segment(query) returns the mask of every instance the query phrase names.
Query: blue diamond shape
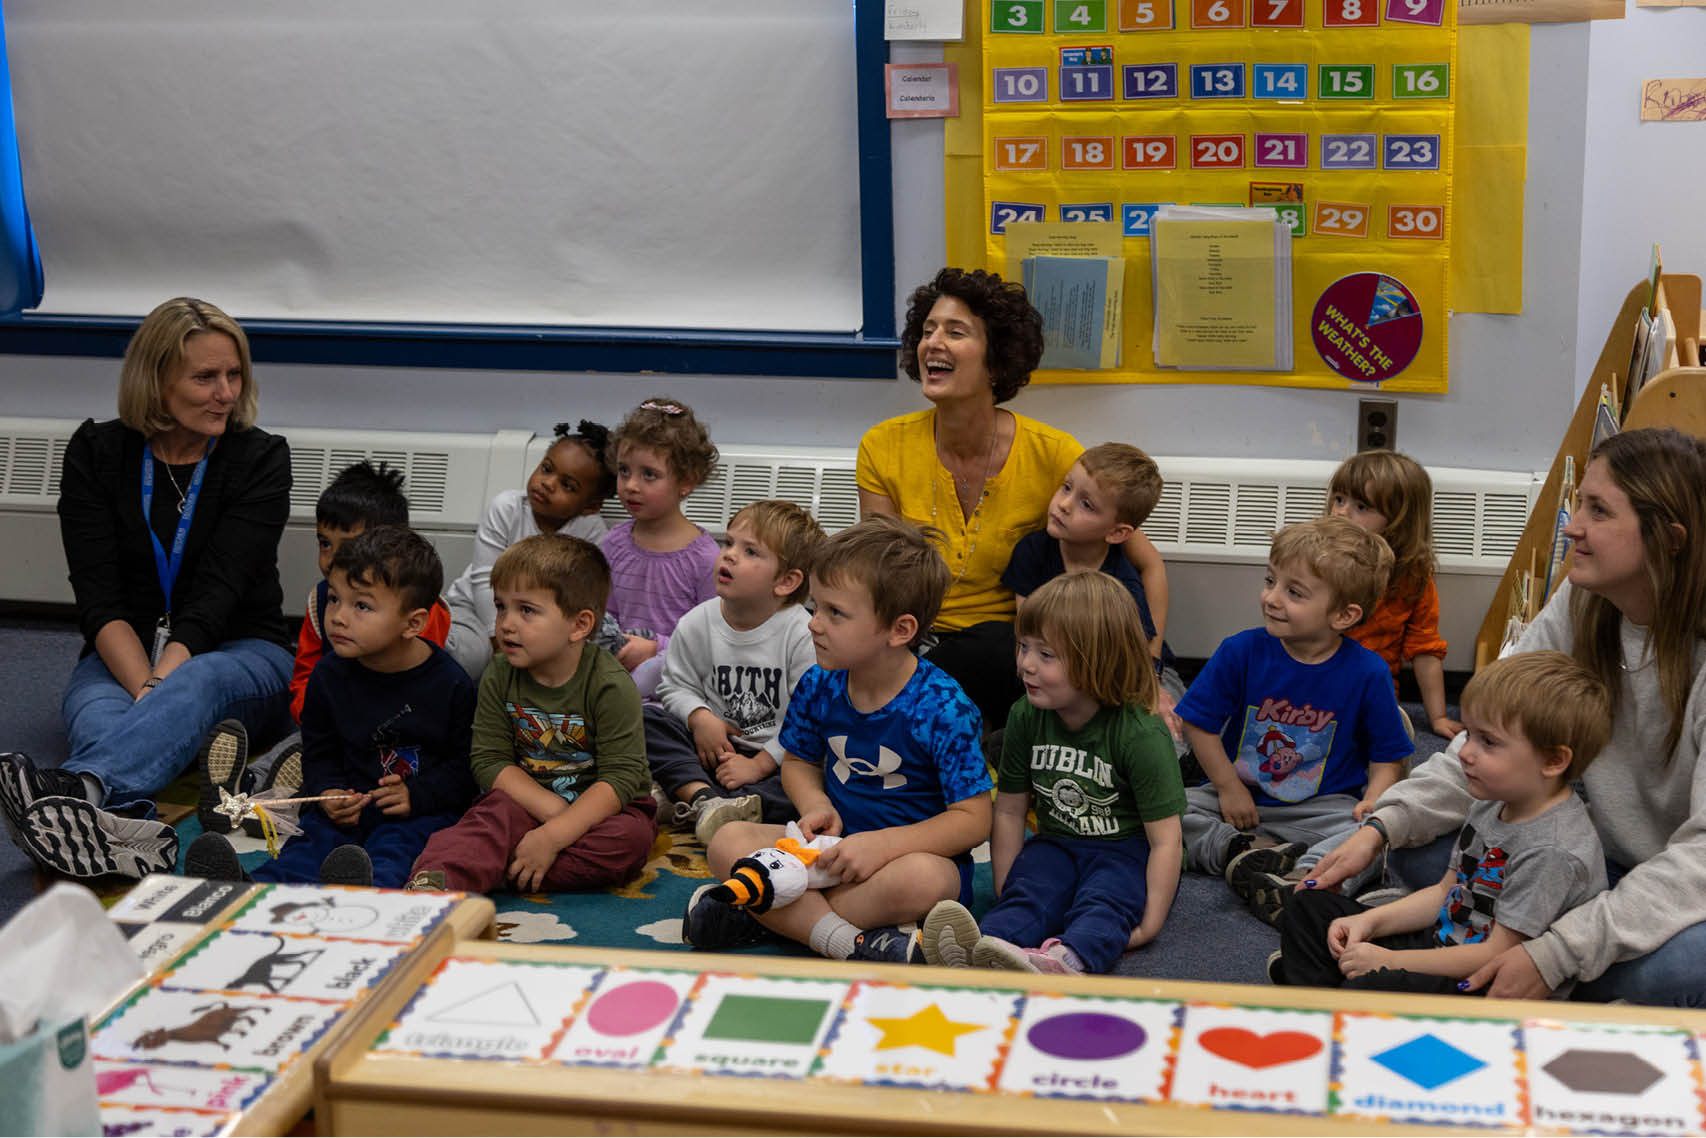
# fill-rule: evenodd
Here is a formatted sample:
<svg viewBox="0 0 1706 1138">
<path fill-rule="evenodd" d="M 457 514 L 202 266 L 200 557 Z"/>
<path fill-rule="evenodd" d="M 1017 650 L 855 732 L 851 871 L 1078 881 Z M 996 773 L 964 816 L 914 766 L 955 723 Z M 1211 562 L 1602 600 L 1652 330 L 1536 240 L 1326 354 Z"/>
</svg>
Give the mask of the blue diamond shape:
<svg viewBox="0 0 1706 1138">
<path fill-rule="evenodd" d="M 1411 1041 L 1372 1056 L 1374 1060 L 1400 1076 L 1430 1091 L 1486 1066 L 1485 1062 L 1449 1044 L 1430 1033 L 1425 1033 Z"/>
</svg>

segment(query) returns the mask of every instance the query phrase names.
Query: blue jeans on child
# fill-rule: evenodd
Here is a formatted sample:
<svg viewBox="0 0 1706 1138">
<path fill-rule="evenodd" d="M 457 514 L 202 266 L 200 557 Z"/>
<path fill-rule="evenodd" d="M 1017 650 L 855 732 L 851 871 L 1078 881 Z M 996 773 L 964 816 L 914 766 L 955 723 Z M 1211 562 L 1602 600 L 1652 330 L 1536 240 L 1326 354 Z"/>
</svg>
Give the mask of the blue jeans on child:
<svg viewBox="0 0 1706 1138">
<path fill-rule="evenodd" d="M 288 724 L 288 686 L 292 665 L 292 653 L 274 643 L 253 638 L 226 642 L 214 651 L 192 657 L 140 700 L 135 700 L 114 677 L 94 651 L 77 663 L 62 699 L 62 714 L 69 734 L 70 756 L 63 769 L 95 776 L 104 788 L 104 805 L 114 809 L 150 799 L 189 765 L 209 731 L 224 718 L 238 719 L 257 740 L 282 731 Z"/>
<path fill-rule="evenodd" d="M 1620 999 L 1636 1004 L 1706 1008 L 1706 921 L 1685 928 L 1651 953 L 1612 965 L 1599 978 L 1578 984 L 1570 998 L 1583 1001 L 1606 1002 Z M 1444 874 L 1454 847 L 1456 835 L 1447 835 L 1421 847 L 1390 851 L 1390 871 L 1411 888 L 1422 888 L 1437 883 Z M 1628 870 L 1606 860 L 1607 877 L 1613 887 Z"/>
<path fill-rule="evenodd" d="M 332 850 L 344 844 L 362 845 L 372 862 L 374 887 L 401 888 L 409 881 L 411 867 L 435 832 L 455 824 L 461 818 L 460 812 L 401 818 L 388 817 L 371 805 L 362 814 L 356 826 L 346 829 L 334 825 L 319 809 L 305 809 L 297 822 L 302 832 L 289 838 L 276 859 L 266 862 L 251 874 L 255 881 L 298 884 L 318 884 L 320 865 Z"/>
<path fill-rule="evenodd" d="M 1089 973 L 1109 973 L 1125 949 L 1131 932 L 1141 922 L 1147 899 L 1146 871 L 1150 847 L 1143 835 L 1123 840 L 1075 839 L 1038 835 L 1025 843 L 1009 871 L 999 900 L 980 921 L 980 931 L 1023 947 L 1039 947 L 1046 938 L 1058 937 L 1078 955 Z"/>
</svg>

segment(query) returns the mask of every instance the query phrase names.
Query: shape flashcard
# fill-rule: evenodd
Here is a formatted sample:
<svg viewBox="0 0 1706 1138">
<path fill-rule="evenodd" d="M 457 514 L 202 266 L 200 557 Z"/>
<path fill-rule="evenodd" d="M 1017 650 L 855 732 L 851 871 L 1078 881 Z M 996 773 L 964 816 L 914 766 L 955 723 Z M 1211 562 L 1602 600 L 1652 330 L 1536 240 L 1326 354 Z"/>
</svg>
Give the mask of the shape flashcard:
<svg viewBox="0 0 1706 1138">
<path fill-rule="evenodd" d="M 1024 998 L 1019 992 L 860 982 L 854 985 L 813 1075 L 873 1083 L 946 1089 L 991 1090 Z"/>
<path fill-rule="evenodd" d="M 1525 1125 L 1517 1050 L 1520 1043 L 1519 1025 L 1511 1021 L 1425 1018 L 1339 1012 L 1335 1033 L 1338 1043 L 1333 1080 L 1334 1113 L 1378 1121 L 1444 1123 L 1489 1130 Z"/>
<path fill-rule="evenodd" d="M 109 1136 L 145 1135 L 184 1138 L 219 1134 L 233 1119 L 231 1114 L 203 1112 L 185 1109 L 143 1108 L 103 1103 L 99 1109 L 103 1134 Z"/>
<path fill-rule="evenodd" d="M 96 1060 L 94 1066 L 97 1095 L 103 1106 L 110 1104 L 143 1107 L 190 1108 L 222 1114 L 242 1109 L 264 1090 L 271 1080 L 267 1075 L 254 1072 L 142 1063 L 119 1063 Z"/>
<path fill-rule="evenodd" d="M 458 894 L 429 894 L 319 886 L 274 885 L 250 902 L 229 927 L 245 931 L 313 935 L 331 938 L 373 940 L 412 945 L 437 925 L 462 896 Z"/>
<path fill-rule="evenodd" d="M 284 996 L 349 1003 L 373 986 L 407 950 L 404 945 L 346 941 L 292 935 L 251 933 L 227 930 L 206 941 L 159 981 L 162 988 Z"/>
<path fill-rule="evenodd" d="M 488 961 L 452 957 L 446 960 L 375 1045 L 375 1050 L 417 1053 L 439 1057 L 518 1060 L 536 1060 L 544 1058 L 603 970 L 577 965 Z"/>
<path fill-rule="evenodd" d="M 344 1010 L 338 1005 L 278 998 L 250 998 L 209 993 L 150 989 L 122 1008 L 99 1029 L 92 1041 L 92 1054 L 101 1059 L 202 1065 L 228 1064 L 233 1068 L 279 1071 L 309 1047 Z"/>
<path fill-rule="evenodd" d="M 700 975 L 695 972 L 613 969 L 607 973 L 584 1010 L 577 1017 L 548 1057 L 555 1062 L 576 1065 L 645 1067 L 653 1060 L 664 1036 Z"/>
<path fill-rule="evenodd" d="M 1646 1030 L 1530 1022 L 1524 1031 L 1532 1126 L 1539 1129 L 1602 1133 L 1697 1134 L 1706 1129 L 1700 1094 L 1700 1072 L 1695 1041 L 1681 1030 Z"/>
<path fill-rule="evenodd" d="M 1321 1114 L 1326 1108 L 1332 1013 L 1201 1004 L 1190 1004 L 1184 1010 L 1178 1054 L 1170 1096 L 1176 1102 L 1227 1109 L 1292 1113 Z"/>
<path fill-rule="evenodd" d="M 691 1001 L 664 1038 L 656 1065 L 708 1074 L 800 1078 L 807 1073 L 849 988 L 848 982 L 706 974 L 693 992 Z"/>
<path fill-rule="evenodd" d="M 1027 999 L 997 1086 L 1000 1091 L 1037 1096 L 1134 1101 L 1157 1101 L 1164 1097 L 1168 1058 L 1172 1053 L 1181 1013 L 1180 1005 L 1170 1002 L 1034 995 Z"/>
</svg>

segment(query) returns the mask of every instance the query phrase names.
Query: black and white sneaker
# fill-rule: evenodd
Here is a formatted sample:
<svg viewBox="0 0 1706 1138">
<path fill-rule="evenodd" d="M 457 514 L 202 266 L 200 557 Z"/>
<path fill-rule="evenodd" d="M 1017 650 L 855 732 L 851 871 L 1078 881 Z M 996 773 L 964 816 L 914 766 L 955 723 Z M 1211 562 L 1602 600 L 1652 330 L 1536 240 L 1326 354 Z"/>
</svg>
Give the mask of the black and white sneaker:
<svg viewBox="0 0 1706 1138">
<path fill-rule="evenodd" d="M 690 897 L 683 920 L 682 937 L 684 942 L 696 949 L 718 951 L 764 943 L 772 934 L 747 910 L 706 895 L 720 883 L 713 882 L 700 886 Z"/>
<path fill-rule="evenodd" d="M 198 784 L 197 817 L 206 833 L 226 833 L 235 828 L 234 821 L 216 810 L 221 800 L 221 791 L 234 795 L 239 792 L 243 773 L 247 765 L 249 747 L 247 733 L 242 723 L 234 719 L 226 719 L 218 723 L 206 737 L 197 754 Z"/>
<path fill-rule="evenodd" d="M 253 793 L 257 795 L 272 790 L 274 798 L 294 798 L 301 788 L 303 780 L 301 743 L 299 735 L 277 758 Z M 264 838 L 265 834 L 258 817 L 249 813 L 242 820 L 241 825 L 244 832 L 252 837 Z"/>
<path fill-rule="evenodd" d="M 1275 950 L 1267 956 L 1265 966 L 1265 973 L 1270 983 L 1276 985 L 1282 985 L 1286 984 L 1283 954 L 1282 950 Z"/>
<path fill-rule="evenodd" d="M 334 885 L 371 887 L 373 883 L 373 869 L 370 857 L 362 846 L 352 844 L 344 844 L 331 851 L 322 862 L 319 871 L 319 880 L 321 885 Z"/>
<path fill-rule="evenodd" d="M 185 851 L 184 876 L 208 880 L 246 882 L 252 880 L 243 869 L 237 852 L 223 834 L 210 832 L 199 835 Z"/>
<path fill-rule="evenodd" d="M 86 789 L 82 779 L 74 773 L 55 768 L 38 768 L 25 753 L 0 753 L 0 809 L 15 846 L 28 851 L 22 828 L 24 816 L 29 806 L 39 798 L 52 797 L 86 798 Z"/>
<path fill-rule="evenodd" d="M 1227 864 L 1224 875 L 1234 893 L 1248 901 L 1245 883 L 1256 875 L 1271 875 L 1282 876 L 1288 873 L 1309 847 L 1304 843 L 1294 842 L 1286 844 L 1248 848 L 1234 856 Z"/>
<path fill-rule="evenodd" d="M 21 846 L 38 864 L 69 877 L 90 878 L 113 874 L 140 878 L 152 873 L 171 873 L 177 864 L 178 837 L 172 826 L 156 820 L 128 818 L 98 808 L 82 798 L 52 796 L 35 799 L 24 811 L 16 830 Z"/>
</svg>

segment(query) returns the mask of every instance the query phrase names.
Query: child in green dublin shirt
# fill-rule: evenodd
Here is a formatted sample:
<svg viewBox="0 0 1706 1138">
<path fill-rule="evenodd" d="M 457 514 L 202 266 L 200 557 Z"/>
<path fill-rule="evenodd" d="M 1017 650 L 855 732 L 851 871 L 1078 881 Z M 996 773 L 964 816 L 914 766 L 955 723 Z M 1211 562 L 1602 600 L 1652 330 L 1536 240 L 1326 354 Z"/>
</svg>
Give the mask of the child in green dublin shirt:
<svg viewBox="0 0 1706 1138">
<path fill-rule="evenodd" d="M 1186 802 L 1171 737 L 1155 711 L 1158 689 L 1137 607 L 1129 593 L 1111 577 L 1094 572 L 1057 576 L 1031 593 L 1017 619 L 1018 671 L 1026 692 L 1009 713 L 998 774 L 991 861 L 998 901 L 979 924 L 953 900 L 939 903 L 927 918 L 922 942 L 930 963 L 1058 973 L 1110 971 L 1122 952 L 1158 936 L 1176 892 L 1182 858 L 1181 816 Z M 1034 794 L 1040 833 L 1024 842 L 1025 813 Z"/>
</svg>

